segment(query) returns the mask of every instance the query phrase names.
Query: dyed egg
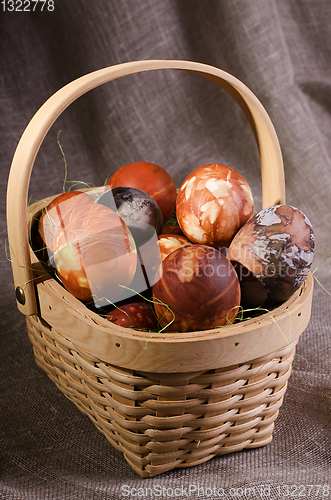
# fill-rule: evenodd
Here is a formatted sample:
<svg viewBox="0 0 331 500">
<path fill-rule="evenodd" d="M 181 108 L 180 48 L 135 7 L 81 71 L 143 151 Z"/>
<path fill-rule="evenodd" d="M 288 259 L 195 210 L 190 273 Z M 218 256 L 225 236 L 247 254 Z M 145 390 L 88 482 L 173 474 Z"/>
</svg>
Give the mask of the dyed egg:
<svg viewBox="0 0 331 500">
<path fill-rule="evenodd" d="M 148 331 L 153 330 L 157 330 L 158 326 L 158 321 L 150 304 L 145 302 L 133 302 L 121 306 L 106 314 L 106 319 L 124 328 L 132 328 L 132 329 Z"/>
<path fill-rule="evenodd" d="M 228 258 L 236 268 L 241 284 L 243 307 L 273 306 L 281 303 L 288 299 L 302 284 L 306 278 L 313 260 L 315 243 L 314 233 L 310 222 L 306 216 L 298 209 L 288 205 L 276 205 L 262 210 L 251 218 L 239 231 L 234 238 L 228 250 Z"/>
<path fill-rule="evenodd" d="M 93 201 L 88 195 L 80 191 L 70 191 L 61 194 L 52 200 L 43 211 L 39 219 L 38 230 L 40 235 L 50 254 L 53 252 L 53 244 L 55 236 L 58 230 L 63 224 L 64 219 L 74 207 L 93 203 Z"/>
<path fill-rule="evenodd" d="M 252 193 L 245 179 L 233 169 L 225 165 L 217 164 L 209 164 L 200 167 L 193 171 L 185 180 L 178 193 L 176 206 L 176 210 L 178 222 L 185 236 L 192 242 L 211 246 L 217 248 L 228 247 L 235 234 L 239 229 L 253 214 L 254 203 Z"/>
<path fill-rule="evenodd" d="M 158 238 L 158 242 L 161 254 L 162 261 L 173 251 L 183 246 L 188 245 L 193 245 L 186 237 L 173 234 L 161 234 Z"/>
<path fill-rule="evenodd" d="M 95 200 L 96 203 L 109 207 L 114 211 L 122 218 L 129 228 L 135 240 L 137 246 L 139 247 L 151 239 L 154 234 L 160 234 L 163 226 L 163 221 L 161 211 L 155 200 L 145 192 L 139 189 L 128 187 L 116 187 L 107 191 Z"/>
<path fill-rule="evenodd" d="M 163 261 L 163 274 L 159 281 L 153 286 L 154 308 L 161 325 L 167 332 L 181 332 L 210 329 L 232 323 L 238 313 L 240 302 L 240 286 L 238 277 L 232 265 L 224 255 L 214 248 L 202 245 L 192 245 L 179 248 L 170 253 Z"/>
<path fill-rule="evenodd" d="M 54 260 L 58 275 L 66 289 L 80 300 L 87 302 L 94 302 L 96 307 L 101 307 L 110 303 L 114 303 L 122 298 L 126 287 L 130 286 L 136 271 L 137 263 L 137 254 L 135 244 L 129 229 L 118 215 L 107 207 L 93 203 L 75 207 L 64 220 L 64 226 L 59 229 L 54 241 Z"/>
<path fill-rule="evenodd" d="M 112 188 L 126 186 L 140 189 L 144 191 L 154 199 L 160 207 L 164 224 L 168 221 L 172 214 L 175 208 L 177 191 L 173 180 L 169 173 L 161 167 L 155 164 L 148 162 L 133 162 L 122 167 L 111 176 L 107 183 Z"/>
</svg>

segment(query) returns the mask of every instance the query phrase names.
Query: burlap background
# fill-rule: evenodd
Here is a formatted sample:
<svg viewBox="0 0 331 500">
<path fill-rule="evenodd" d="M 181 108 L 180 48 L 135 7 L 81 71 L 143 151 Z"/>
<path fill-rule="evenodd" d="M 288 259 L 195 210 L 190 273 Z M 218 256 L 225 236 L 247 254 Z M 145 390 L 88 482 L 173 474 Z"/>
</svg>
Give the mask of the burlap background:
<svg viewBox="0 0 331 500">
<path fill-rule="evenodd" d="M 16 309 L 10 265 L 5 254 L 5 211 L 6 183 L 12 157 L 20 137 L 29 120 L 46 99 L 66 83 L 93 70 L 125 61 L 144 59 L 185 59 L 211 64 L 229 72 L 244 82 L 260 99 L 274 123 L 282 148 L 286 172 L 287 202 L 304 210 L 315 228 L 318 255 L 313 265 L 314 270 L 331 251 L 331 88 L 331 5 L 329 0 L 191 0 L 55 0 L 53 4 L 36 4 L 35 12 L 10 12 L 21 3 L 8 1 L 0 3 L 0 79 L 1 250 L 0 423 L 0 498 L 14 500 L 54 499 L 191 498 L 327 498 L 331 496 L 330 418 L 331 298 L 316 281 L 311 322 L 299 342 L 295 366 L 275 428 L 273 442 L 265 448 L 216 458 L 200 466 L 171 472 L 149 480 L 140 479 L 94 427 L 55 387 L 43 372 L 36 366 L 25 329 L 25 319 Z M 170 171 L 178 187 L 191 169 L 213 161 L 228 164 L 241 172 L 252 187 L 258 210 L 262 205 L 258 154 L 251 130 L 237 104 L 215 85 L 196 76 L 168 71 L 144 74 L 123 79 L 94 90 L 74 103 L 55 123 L 40 150 L 32 177 L 30 194 L 32 201 L 62 191 L 64 163 L 55 139 L 59 131 L 68 164 L 68 179 L 102 184 L 109 173 L 129 162 L 141 159 L 157 163 Z M 314 274 L 323 286 L 331 290 L 331 257 Z"/>
</svg>

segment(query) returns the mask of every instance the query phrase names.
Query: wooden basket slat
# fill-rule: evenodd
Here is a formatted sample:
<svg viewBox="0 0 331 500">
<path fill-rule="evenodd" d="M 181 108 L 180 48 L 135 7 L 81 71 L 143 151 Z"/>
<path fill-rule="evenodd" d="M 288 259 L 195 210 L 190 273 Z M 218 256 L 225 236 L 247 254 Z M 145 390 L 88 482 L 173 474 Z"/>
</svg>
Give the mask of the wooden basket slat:
<svg viewBox="0 0 331 500">
<path fill-rule="evenodd" d="M 81 358 L 74 348 L 53 329 L 49 328 L 50 338 L 45 338 L 48 330 L 46 323 L 31 317 L 27 321 L 30 338 L 35 350 L 38 364 L 43 368 L 66 396 L 91 419 L 112 445 L 123 453 L 126 459 L 142 477 L 148 477 L 176 467 L 194 466 L 215 456 L 265 445 L 270 442 L 274 425 L 286 390 L 296 344 L 286 346 L 278 352 L 271 353 L 269 361 L 265 356 L 234 368 L 232 365 L 228 373 L 222 368 L 214 373 L 207 373 L 187 372 L 177 378 L 174 386 L 161 386 L 162 400 L 159 400 L 160 387 L 155 385 L 156 380 L 162 379 L 168 382 L 173 375 L 143 372 L 136 375 L 134 371 L 125 374 L 121 368 L 86 358 L 79 365 Z M 115 384 L 119 381 L 113 379 L 111 384 L 104 371 L 132 388 L 123 390 Z M 113 396 L 119 392 L 126 397 L 127 403 L 116 401 Z M 137 381 L 140 387 L 139 391 L 134 390 Z M 41 325 L 42 331 L 38 329 L 36 325 Z M 235 381 L 227 385 L 228 380 Z M 163 416 L 156 416 L 158 411 Z"/>
</svg>

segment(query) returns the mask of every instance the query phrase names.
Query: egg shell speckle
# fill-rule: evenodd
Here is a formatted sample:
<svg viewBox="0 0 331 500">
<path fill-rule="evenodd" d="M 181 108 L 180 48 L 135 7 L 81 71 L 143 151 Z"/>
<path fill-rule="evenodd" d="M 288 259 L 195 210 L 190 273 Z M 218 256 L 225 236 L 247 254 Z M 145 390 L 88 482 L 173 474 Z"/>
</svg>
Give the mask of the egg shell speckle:
<svg viewBox="0 0 331 500">
<path fill-rule="evenodd" d="M 278 304 L 286 300 L 302 285 L 308 274 L 314 256 L 315 240 L 313 229 L 309 219 L 298 209 L 289 205 L 276 205 L 262 210 L 251 218 L 238 232 L 234 238 L 228 250 L 228 257 L 236 268 L 241 282 L 243 307 L 269 306 Z"/>
</svg>

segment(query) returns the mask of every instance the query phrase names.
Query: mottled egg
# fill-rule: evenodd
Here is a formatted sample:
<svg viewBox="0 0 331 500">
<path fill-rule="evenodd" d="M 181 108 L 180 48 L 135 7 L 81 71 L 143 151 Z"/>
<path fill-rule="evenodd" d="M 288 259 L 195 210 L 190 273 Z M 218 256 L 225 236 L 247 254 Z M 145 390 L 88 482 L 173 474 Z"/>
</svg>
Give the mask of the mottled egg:
<svg viewBox="0 0 331 500">
<path fill-rule="evenodd" d="M 183 246 L 188 245 L 193 245 L 186 237 L 173 234 L 162 234 L 158 236 L 158 242 L 161 254 L 162 261 L 173 251 Z"/>
<path fill-rule="evenodd" d="M 134 302 L 122 305 L 106 314 L 106 319 L 124 328 L 131 328 L 137 330 L 149 331 L 157 330 L 158 326 L 158 321 L 150 303 L 138 301 L 140 302 Z"/>
<path fill-rule="evenodd" d="M 110 178 L 107 183 L 111 188 L 126 186 L 137 188 L 146 192 L 156 201 L 160 208 L 162 213 L 164 224 L 168 221 L 174 211 L 176 202 L 176 187 L 172 178 L 166 170 L 159 166 L 153 163 L 140 161 L 128 164 L 116 171 Z"/>
<path fill-rule="evenodd" d="M 224 255 L 214 248 L 202 245 L 193 244 L 179 248 L 170 253 L 163 261 L 163 275 L 153 287 L 154 309 L 161 325 L 169 332 L 183 332 L 210 329 L 232 323 L 238 313 L 240 302 L 240 286 L 238 277 L 232 265 Z"/>
<path fill-rule="evenodd" d="M 192 242 L 217 248 L 228 247 L 235 234 L 239 229 L 253 214 L 254 203 L 252 193 L 245 179 L 235 170 L 225 165 L 215 163 L 202 166 L 193 171 L 184 181 L 178 193 L 176 205 L 176 211 L 178 222 L 185 236 Z"/>
<path fill-rule="evenodd" d="M 228 258 L 236 268 L 241 284 L 243 307 L 273 306 L 281 303 L 288 299 L 302 284 L 306 278 L 313 260 L 315 243 L 314 233 L 310 222 L 306 215 L 296 208 L 288 205 L 275 205 L 262 210 L 251 218 L 239 231 L 234 238 L 228 250 Z"/>
<path fill-rule="evenodd" d="M 66 289 L 80 300 L 87 302 L 93 302 L 97 308 L 117 301 L 123 298 L 125 287 L 129 287 L 135 275 L 137 264 L 137 255 L 135 243 L 130 231 L 122 219 L 113 211 L 107 207 L 92 203 L 73 208 L 64 220 L 63 226 L 58 230 L 54 242 L 54 261 L 58 275 Z"/>
<path fill-rule="evenodd" d="M 154 234 L 160 234 L 163 226 L 163 222 L 161 210 L 155 200 L 148 194 L 142 190 L 130 187 L 115 187 L 105 192 L 94 201 L 97 203 L 106 206 L 117 212 L 118 215 L 122 218 L 129 228 L 135 240 L 137 247 L 139 247 L 151 239 Z"/>
<path fill-rule="evenodd" d="M 63 223 L 64 218 L 68 215 L 71 210 L 75 207 L 92 203 L 93 201 L 90 196 L 80 191 L 69 191 L 59 195 L 48 204 L 42 212 L 39 219 L 38 230 L 41 237 L 49 252 L 49 258 L 53 252 L 53 243 L 56 233 Z"/>
</svg>

